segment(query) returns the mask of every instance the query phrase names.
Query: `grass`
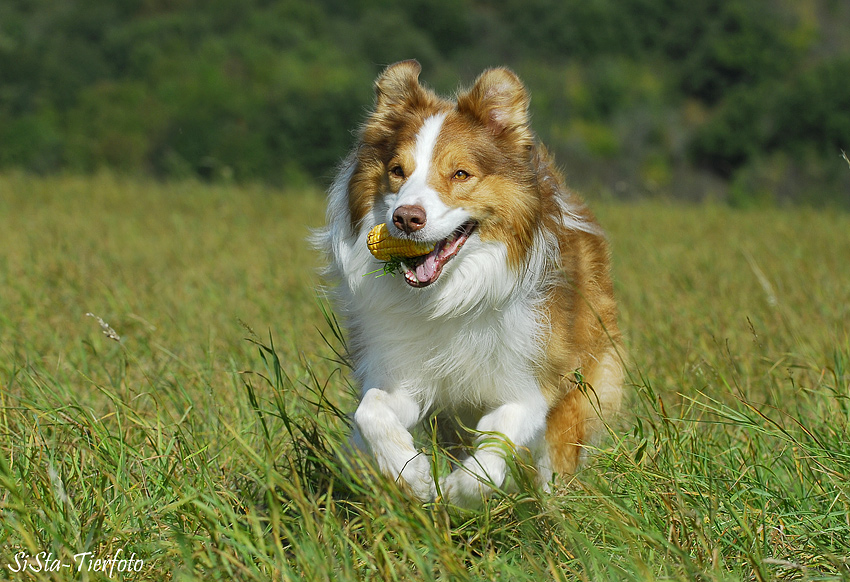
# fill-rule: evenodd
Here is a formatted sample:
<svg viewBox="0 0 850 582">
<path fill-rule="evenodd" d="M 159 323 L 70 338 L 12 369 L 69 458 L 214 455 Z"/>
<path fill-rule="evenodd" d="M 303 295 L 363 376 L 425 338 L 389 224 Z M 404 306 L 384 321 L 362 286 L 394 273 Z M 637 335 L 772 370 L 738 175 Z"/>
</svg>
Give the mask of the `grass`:
<svg viewBox="0 0 850 582">
<path fill-rule="evenodd" d="M 657 203 L 594 205 L 612 240 L 617 290 L 630 353 L 629 406 L 582 474 L 549 496 L 534 491 L 498 496 L 475 514 L 412 503 L 389 481 L 348 471 L 350 459 L 341 449 L 353 400 L 333 317 L 316 297 L 316 256 L 303 241 L 309 227 L 323 222 L 323 200 L 316 192 L 280 192 L 248 187 L 132 181 L 102 175 L 91 178 L 45 178 L 0 174 L 0 541 L 0 579 L 110 580 L 103 572 L 14 572 L 15 555 L 47 553 L 69 565 L 80 552 L 107 559 L 119 550 L 144 562 L 141 571 L 113 580 L 850 580 L 850 268 L 850 215 L 798 209 L 733 211 L 721 206 L 679 206 Z"/>
</svg>

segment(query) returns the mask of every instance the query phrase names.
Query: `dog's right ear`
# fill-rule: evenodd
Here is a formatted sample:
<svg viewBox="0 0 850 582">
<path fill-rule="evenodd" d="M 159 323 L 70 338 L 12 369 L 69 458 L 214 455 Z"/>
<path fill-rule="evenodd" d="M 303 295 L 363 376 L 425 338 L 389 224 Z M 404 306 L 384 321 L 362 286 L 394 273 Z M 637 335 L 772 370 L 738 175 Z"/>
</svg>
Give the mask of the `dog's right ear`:
<svg viewBox="0 0 850 582">
<path fill-rule="evenodd" d="M 422 67 L 417 60 L 406 60 L 388 66 L 376 81 L 375 86 L 378 111 L 384 107 L 396 107 L 416 101 L 424 92 L 418 80 Z"/>
<path fill-rule="evenodd" d="M 467 93 L 458 96 L 458 109 L 463 112 L 467 112 L 476 118 L 498 136 L 507 133 L 513 133 L 521 138 L 527 144 L 533 144 L 533 137 L 529 125 L 529 95 L 519 78 L 511 70 L 504 68 L 488 69 L 478 77 L 474 85 Z"/>
</svg>

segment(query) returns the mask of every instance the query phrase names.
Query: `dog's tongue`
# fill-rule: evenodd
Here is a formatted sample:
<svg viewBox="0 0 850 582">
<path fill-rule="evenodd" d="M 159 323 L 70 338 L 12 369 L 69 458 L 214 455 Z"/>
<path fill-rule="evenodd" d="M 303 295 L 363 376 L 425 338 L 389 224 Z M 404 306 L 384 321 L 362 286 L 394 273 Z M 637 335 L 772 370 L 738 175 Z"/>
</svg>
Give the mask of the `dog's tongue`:
<svg viewBox="0 0 850 582">
<path fill-rule="evenodd" d="M 437 257 L 435 253 L 432 253 L 427 256 L 423 262 L 416 266 L 415 271 L 416 279 L 421 283 L 431 282 L 438 269 Z"/>
<path fill-rule="evenodd" d="M 445 263 L 453 257 L 468 238 L 474 226 L 464 225 L 463 230 L 438 243 L 432 251 L 417 262 L 406 272 L 405 277 L 406 282 L 415 287 L 424 287 L 430 285 L 438 278 Z"/>
</svg>

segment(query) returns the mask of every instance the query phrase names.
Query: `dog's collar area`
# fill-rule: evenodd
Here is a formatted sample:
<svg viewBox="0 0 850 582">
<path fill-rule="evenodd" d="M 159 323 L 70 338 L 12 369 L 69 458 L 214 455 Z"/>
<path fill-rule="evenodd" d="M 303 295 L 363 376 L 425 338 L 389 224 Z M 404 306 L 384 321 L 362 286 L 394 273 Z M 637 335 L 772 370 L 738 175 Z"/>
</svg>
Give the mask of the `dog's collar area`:
<svg viewBox="0 0 850 582">
<path fill-rule="evenodd" d="M 420 288 L 425 287 L 435 282 L 439 277 L 445 264 L 455 256 L 477 227 L 477 223 L 473 221 L 468 221 L 459 226 L 453 233 L 446 238 L 438 242 L 433 250 L 426 255 L 403 260 L 405 269 L 404 276 L 406 283 L 413 287 Z"/>
</svg>

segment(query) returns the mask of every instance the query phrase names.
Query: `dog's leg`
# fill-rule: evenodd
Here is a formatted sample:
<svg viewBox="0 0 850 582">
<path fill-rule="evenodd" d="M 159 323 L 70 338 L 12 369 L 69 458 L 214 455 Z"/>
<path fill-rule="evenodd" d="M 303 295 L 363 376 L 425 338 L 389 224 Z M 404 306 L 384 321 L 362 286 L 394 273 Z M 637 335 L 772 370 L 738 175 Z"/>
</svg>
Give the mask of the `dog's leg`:
<svg viewBox="0 0 850 582">
<path fill-rule="evenodd" d="M 504 404 L 481 418 L 476 427 L 481 434 L 478 438 L 475 452 L 447 477 L 441 481 L 441 496 L 455 504 L 466 506 L 476 506 L 491 491 L 491 487 L 501 487 L 505 480 L 507 469 L 506 456 L 514 453 L 522 449 L 537 450 L 543 437 L 546 424 L 546 402 L 539 393 L 525 401 Z"/>
<path fill-rule="evenodd" d="M 594 437 L 599 437 L 604 423 L 611 420 L 620 407 L 624 374 L 621 359 L 612 348 L 602 356 L 596 365 L 589 369 L 586 383 L 583 389 L 576 388 L 567 394 L 549 413 L 546 438 L 549 449 L 549 456 L 552 468 L 561 475 L 570 475 L 574 473 L 586 454 L 586 446 L 594 442 Z"/>
<path fill-rule="evenodd" d="M 359 436 L 376 460 L 381 471 L 394 479 L 401 478 L 417 498 L 423 501 L 433 499 L 435 490 L 428 457 L 416 450 L 410 430 L 420 419 L 422 406 L 404 391 L 390 392 L 374 388 L 365 393 L 354 415 L 356 430 L 353 440 L 356 444 Z"/>
</svg>

